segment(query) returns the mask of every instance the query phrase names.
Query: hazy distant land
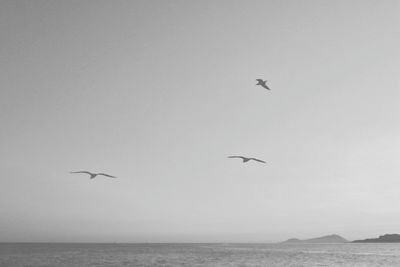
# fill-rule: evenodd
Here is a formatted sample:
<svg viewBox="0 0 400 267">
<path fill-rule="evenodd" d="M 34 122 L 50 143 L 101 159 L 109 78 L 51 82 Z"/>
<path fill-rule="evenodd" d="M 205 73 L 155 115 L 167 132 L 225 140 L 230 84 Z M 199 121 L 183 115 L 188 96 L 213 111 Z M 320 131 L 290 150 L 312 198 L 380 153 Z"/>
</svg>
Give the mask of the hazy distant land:
<svg viewBox="0 0 400 267">
<path fill-rule="evenodd" d="M 331 235 L 330 235 L 314 238 L 301 240 L 296 238 L 292 238 L 287 240 L 281 243 L 345 243 L 349 242 L 349 241 L 339 235 L 333 234 Z"/>
<path fill-rule="evenodd" d="M 326 243 L 350 243 L 348 242 L 357 243 L 400 243 L 400 234 L 388 234 L 382 235 L 377 238 L 371 238 L 360 240 L 349 241 L 339 235 L 333 234 L 329 235 L 315 238 L 301 240 L 296 238 L 292 238 L 280 243 L 287 243 L 300 244 L 309 243 L 316 244 L 321 243 L 319 244 Z"/>
<path fill-rule="evenodd" d="M 352 242 L 355 243 L 400 243 L 400 234 L 387 234 L 380 236 L 377 238 L 370 238 L 362 240 L 356 240 Z"/>
</svg>

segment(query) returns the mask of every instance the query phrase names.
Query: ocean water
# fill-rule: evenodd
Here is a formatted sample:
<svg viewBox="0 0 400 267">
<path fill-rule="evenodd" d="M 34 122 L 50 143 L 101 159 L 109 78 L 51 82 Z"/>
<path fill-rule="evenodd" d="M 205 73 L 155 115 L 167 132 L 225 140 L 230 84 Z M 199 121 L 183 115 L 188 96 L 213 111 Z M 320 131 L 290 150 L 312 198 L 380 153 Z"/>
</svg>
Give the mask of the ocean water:
<svg viewBox="0 0 400 267">
<path fill-rule="evenodd" d="M 26 243 L 22 244 L 16 243 L 0 243 L 0 267 L 7 267 L 18 266 L 27 267 L 45 266 L 50 267 L 79 267 L 90 266 L 94 267 L 111 266 L 239 266 L 337 266 L 400 266 L 400 244 L 276 244 L 60 244 Z"/>
</svg>

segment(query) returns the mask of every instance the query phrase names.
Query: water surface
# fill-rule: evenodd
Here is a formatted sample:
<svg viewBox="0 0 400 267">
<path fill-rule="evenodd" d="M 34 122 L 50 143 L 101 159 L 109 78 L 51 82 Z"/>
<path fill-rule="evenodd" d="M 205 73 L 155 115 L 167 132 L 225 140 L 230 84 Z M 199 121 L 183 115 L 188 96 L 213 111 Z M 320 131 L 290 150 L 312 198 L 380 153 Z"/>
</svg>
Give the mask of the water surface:
<svg viewBox="0 0 400 267">
<path fill-rule="evenodd" d="M 99 267 L 107 266 L 242 266 L 363 266 L 400 266 L 400 244 L 296 244 L 67 244 L 59 243 L 55 244 L 41 243 L 2 243 L 0 247 L 0 267 L 7 267 L 17 266 L 26 267 L 46 266 L 71 267 L 95 266 Z"/>
</svg>

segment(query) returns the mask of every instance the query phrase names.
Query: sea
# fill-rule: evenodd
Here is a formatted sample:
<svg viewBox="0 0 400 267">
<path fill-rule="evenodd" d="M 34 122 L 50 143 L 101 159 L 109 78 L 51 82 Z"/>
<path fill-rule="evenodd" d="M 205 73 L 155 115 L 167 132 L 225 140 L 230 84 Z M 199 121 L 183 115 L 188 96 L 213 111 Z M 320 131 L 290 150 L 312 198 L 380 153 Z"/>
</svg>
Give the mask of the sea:
<svg viewBox="0 0 400 267">
<path fill-rule="evenodd" d="M 7 267 L 76 267 L 90 266 L 95 267 L 116 266 L 191 266 L 195 267 L 204 266 L 238 266 L 242 267 L 249 266 L 340 266 L 400 266 L 400 243 L 358 244 L 351 243 L 337 244 L 163 244 L 121 244 L 53 243 L 0 243 L 0 267 Z"/>
</svg>

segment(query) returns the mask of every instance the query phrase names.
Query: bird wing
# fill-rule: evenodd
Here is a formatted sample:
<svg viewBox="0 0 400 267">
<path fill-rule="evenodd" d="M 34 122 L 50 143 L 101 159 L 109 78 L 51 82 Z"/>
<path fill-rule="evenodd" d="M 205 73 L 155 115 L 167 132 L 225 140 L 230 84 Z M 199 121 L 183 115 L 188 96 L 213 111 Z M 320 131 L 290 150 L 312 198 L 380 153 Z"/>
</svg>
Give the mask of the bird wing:
<svg viewBox="0 0 400 267">
<path fill-rule="evenodd" d="M 245 159 L 245 157 L 241 156 L 228 156 L 228 158 L 238 158 Z"/>
<path fill-rule="evenodd" d="M 98 175 L 101 175 L 112 178 L 118 178 L 114 176 L 113 176 L 103 173 L 98 173 Z"/>
<path fill-rule="evenodd" d="M 257 161 L 262 163 L 266 163 L 267 162 L 254 158 L 250 158 L 250 160 L 252 160 Z"/>
<path fill-rule="evenodd" d="M 77 171 L 75 172 L 69 172 L 72 173 L 83 173 L 91 175 L 93 174 L 87 171 Z"/>
<path fill-rule="evenodd" d="M 272 90 L 264 83 L 262 86 L 268 90 Z"/>
</svg>

